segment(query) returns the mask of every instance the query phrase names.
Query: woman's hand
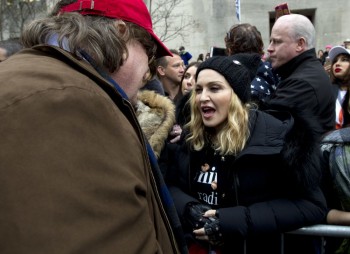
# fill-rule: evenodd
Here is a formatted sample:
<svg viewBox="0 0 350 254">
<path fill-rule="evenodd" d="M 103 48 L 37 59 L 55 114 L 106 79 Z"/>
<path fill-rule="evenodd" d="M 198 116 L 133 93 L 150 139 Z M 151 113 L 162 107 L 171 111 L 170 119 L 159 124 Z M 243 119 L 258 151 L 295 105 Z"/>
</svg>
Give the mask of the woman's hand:
<svg viewBox="0 0 350 254">
<path fill-rule="evenodd" d="M 203 228 L 198 229 L 193 231 L 194 234 L 197 240 L 208 241 L 211 245 L 215 246 L 219 246 L 223 245 L 223 236 L 221 232 L 220 231 L 219 222 L 219 218 L 215 215 L 217 214 L 216 210 L 209 210 L 204 213 L 203 217 L 205 217 L 209 218 L 209 222 L 206 222 Z"/>
<path fill-rule="evenodd" d="M 195 235 L 196 239 L 200 240 L 209 241 L 209 237 L 205 234 L 205 230 L 204 227 L 193 231 L 194 235 Z"/>
<path fill-rule="evenodd" d="M 175 143 L 180 140 L 180 135 L 181 137 L 182 130 L 180 126 L 180 125 L 175 124 L 177 125 L 174 125 L 170 133 L 170 135 L 172 138 L 170 141 L 170 143 Z"/>
<path fill-rule="evenodd" d="M 211 209 L 211 210 L 206 211 L 203 215 L 203 217 L 212 217 L 216 216 L 216 212 L 218 211 L 214 210 Z"/>
<path fill-rule="evenodd" d="M 209 239 L 208 235 L 206 235 L 204 227 L 193 231 L 194 235 L 195 233 L 196 239 L 201 240 L 209 241 Z M 203 217 L 207 217 L 207 218 L 211 217 L 215 217 L 216 211 L 217 210 L 210 210 L 206 211 L 203 215 Z"/>
</svg>

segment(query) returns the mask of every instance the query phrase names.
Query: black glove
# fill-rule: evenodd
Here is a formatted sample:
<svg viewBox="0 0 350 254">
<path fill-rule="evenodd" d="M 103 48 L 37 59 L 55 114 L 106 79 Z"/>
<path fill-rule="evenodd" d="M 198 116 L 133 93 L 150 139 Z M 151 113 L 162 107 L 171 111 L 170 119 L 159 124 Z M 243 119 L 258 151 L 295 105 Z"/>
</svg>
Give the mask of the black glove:
<svg viewBox="0 0 350 254">
<path fill-rule="evenodd" d="M 204 226 L 207 222 L 211 222 L 209 218 L 203 217 L 203 214 L 212 208 L 208 205 L 202 204 L 198 202 L 190 202 L 188 203 L 187 203 L 184 211 L 184 215 L 183 217 L 184 221 L 184 225 L 190 230 L 198 229 L 204 227 Z"/>
<path fill-rule="evenodd" d="M 206 222 L 204 226 L 205 234 L 209 237 L 209 241 L 212 245 L 217 246 L 221 246 L 223 243 L 223 237 L 219 227 L 219 219 L 216 217 L 209 217 L 209 222 Z"/>
</svg>

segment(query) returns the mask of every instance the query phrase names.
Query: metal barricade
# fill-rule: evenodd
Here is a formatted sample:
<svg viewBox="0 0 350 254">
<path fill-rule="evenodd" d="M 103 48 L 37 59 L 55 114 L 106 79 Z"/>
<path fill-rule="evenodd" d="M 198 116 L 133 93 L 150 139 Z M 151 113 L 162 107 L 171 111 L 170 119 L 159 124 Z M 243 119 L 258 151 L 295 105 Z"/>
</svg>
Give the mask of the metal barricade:
<svg viewBox="0 0 350 254">
<path fill-rule="evenodd" d="M 309 236 L 313 236 L 320 237 L 321 241 L 320 242 L 321 245 L 319 249 L 321 250 L 321 254 L 325 254 L 325 237 L 346 238 L 350 238 L 350 226 L 328 225 L 320 224 L 319 224 L 311 226 L 305 227 L 292 231 L 281 234 L 281 254 L 284 254 L 284 235 L 287 234 L 292 234 Z M 246 253 L 246 242 L 245 244 L 244 253 Z"/>
<path fill-rule="evenodd" d="M 320 224 L 316 225 L 305 227 L 289 232 L 287 233 L 290 234 L 306 235 L 315 236 L 321 236 L 325 237 L 326 236 L 333 237 L 350 238 L 350 226 L 327 225 Z"/>
<path fill-rule="evenodd" d="M 350 238 L 350 226 L 330 225 L 317 224 L 312 226 L 305 227 L 289 232 L 285 233 L 288 234 L 306 235 L 309 236 L 317 236 L 321 238 L 320 246 L 321 254 L 325 254 L 325 237 L 346 238 Z M 284 254 L 284 235 L 282 235 L 281 240 L 281 254 Z"/>
</svg>

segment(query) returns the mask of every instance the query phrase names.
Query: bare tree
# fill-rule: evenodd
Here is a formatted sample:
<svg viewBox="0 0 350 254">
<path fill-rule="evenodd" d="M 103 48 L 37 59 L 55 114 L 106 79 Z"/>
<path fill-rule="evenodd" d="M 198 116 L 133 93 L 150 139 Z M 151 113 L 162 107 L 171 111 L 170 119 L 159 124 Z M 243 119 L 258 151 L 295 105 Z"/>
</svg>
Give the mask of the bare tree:
<svg viewBox="0 0 350 254">
<path fill-rule="evenodd" d="M 46 11 L 46 0 L 0 0 L 0 39 L 2 40 L 6 38 L 12 38 L 19 37 L 23 29 L 25 24 L 30 21 L 35 19 L 38 15 Z"/>
<path fill-rule="evenodd" d="M 152 18 L 154 28 L 162 41 L 166 42 L 180 37 L 184 41 L 190 29 L 198 25 L 198 22 L 193 19 L 192 17 L 181 12 L 182 8 L 178 8 L 183 4 L 184 0 L 148 0 L 148 5 Z M 26 23 L 34 19 L 39 15 L 46 12 L 47 9 L 46 0 L 0 0 L 0 40 L 18 37 L 22 31 Z"/>
<path fill-rule="evenodd" d="M 183 4 L 184 0 L 148 0 L 148 7 L 151 14 L 154 29 L 157 33 L 157 34 L 163 42 L 169 41 L 179 37 L 184 41 L 190 29 L 198 25 L 198 22 L 194 20 L 191 16 L 177 11 L 181 11 L 181 8 L 177 8 Z"/>
</svg>

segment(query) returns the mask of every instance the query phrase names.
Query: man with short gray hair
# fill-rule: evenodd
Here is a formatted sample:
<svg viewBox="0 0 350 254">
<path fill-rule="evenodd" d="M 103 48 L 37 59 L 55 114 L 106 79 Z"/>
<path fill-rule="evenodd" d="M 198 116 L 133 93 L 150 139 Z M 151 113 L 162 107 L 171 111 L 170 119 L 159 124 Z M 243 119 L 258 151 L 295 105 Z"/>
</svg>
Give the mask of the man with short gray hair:
<svg viewBox="0 0 350 254">
<path fill-rule="evenodd" d="M 309 19 L 303 15 L 295 14 L 281 16 L 277 19 L 272 29 L 270 41 L 268 48 L 269 57 L 273 68 L 280 76 L 281 80 L 274 95 L 267 103 L 268 108 L 288 111 L 292 113 L 296 121 L 305 122 L 312 126 L 312 133 L 318 137 L 324 133 L 334 128 L 335 124 L 335 103 L 331 87 L 331 83 L 329 78 L 316 56 L 315 45 L 315 28 Z"/>
<path fill-rule="evenodd" d="M 279 17 L 273 26 L 270 39 L 270 43 L 267 50 L 269 53 L 272 67 L 278 74 L 281 78 L 276 90 L 269 101 L 264 105 L 268 109 L 291 112 L 295 120 L 295 130 L 289 134 L 292 140 L 303 139 L 304 143 L 301 154 L 308 155 L 305 148 L 314 146 L 316 150 L 321 139 L 322 134 L 335 128 L 335 103 L 330 80 L 321 63 L 316 56 L 315 45 L 315 30 L 313 25 L 307 17 L 297 14 L 291 14 Z M 285 246 L 289 246 L 284 253 L 297 253 L 302 254 L 317 253 L 315 243 L 313 238 L 305 238 L 305 236 L 292 235 L 286 234 L 284 240 Z M 316 158 L 317 168 L 320 169 L 316 178 L 319 182 L 323 172 L 321 170 L 326 166 L 320 158 Z M 311 174 L 308 169 L 306 174 Z"/>
</svg>

